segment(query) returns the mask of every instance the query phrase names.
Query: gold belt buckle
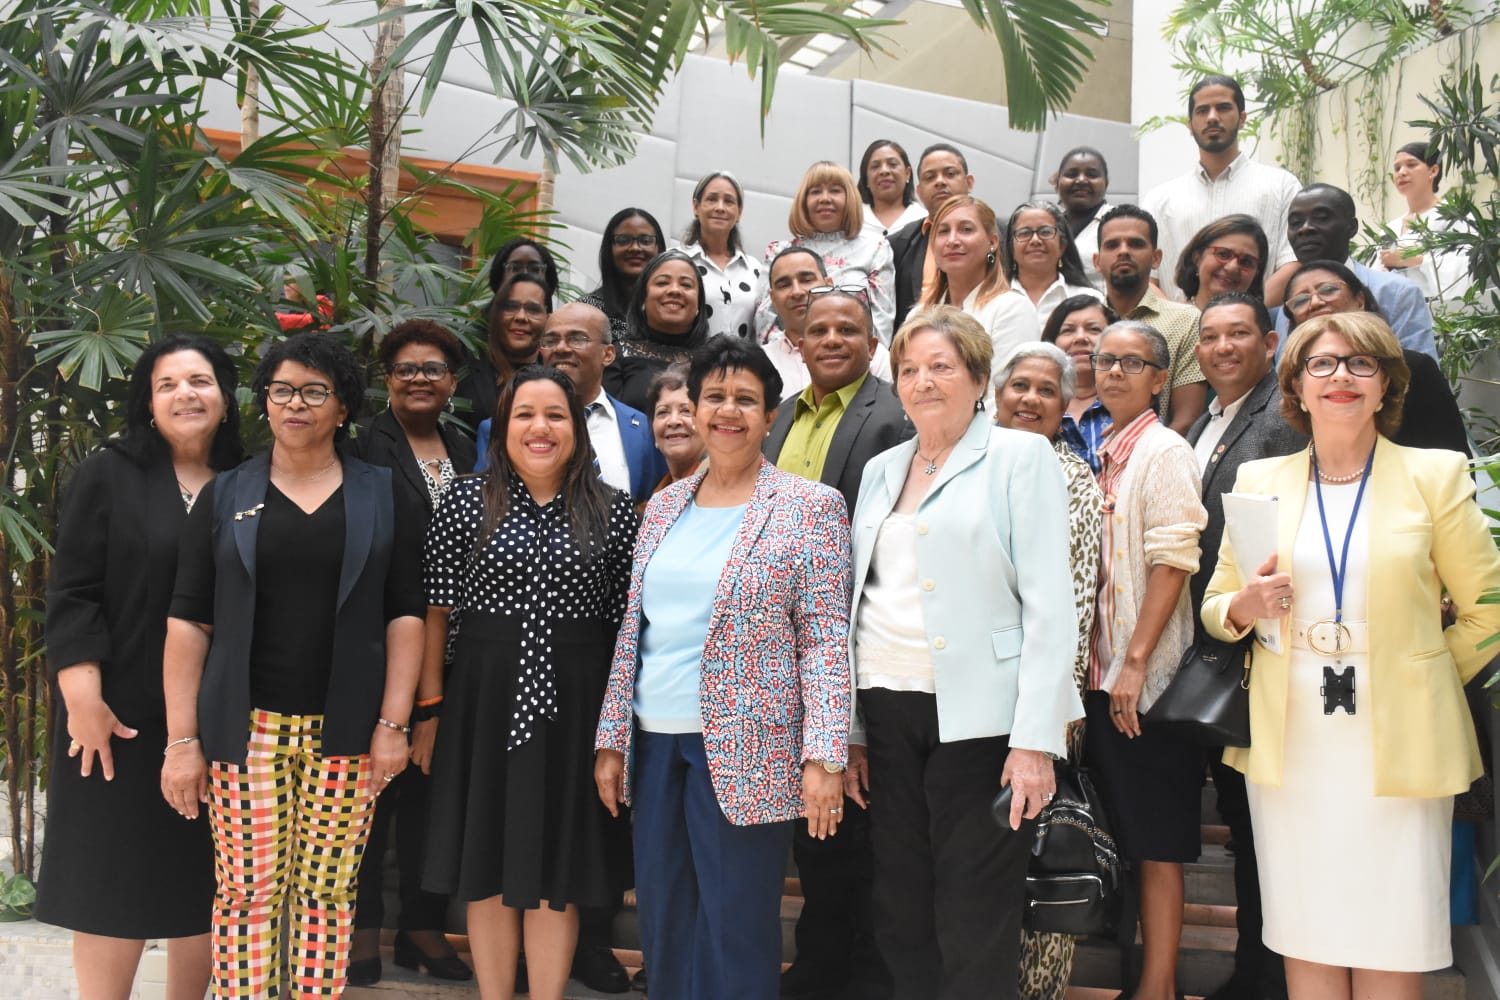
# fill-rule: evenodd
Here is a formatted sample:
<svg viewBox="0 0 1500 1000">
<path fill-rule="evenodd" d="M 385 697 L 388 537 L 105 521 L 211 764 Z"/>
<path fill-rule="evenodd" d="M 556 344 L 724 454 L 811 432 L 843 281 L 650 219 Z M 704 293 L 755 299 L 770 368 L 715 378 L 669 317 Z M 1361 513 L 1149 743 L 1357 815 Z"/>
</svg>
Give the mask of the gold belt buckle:
<svg viewBox="0 0 1500 1000">
<path fill-rule="evenodd" d="M 1352 648 L 1352 634 L 1346 625 L 1333 619 L 1324 619 L 1310 624 L 1306 633 L 1308 647 L 1324 656 L 1338 656 Z"/>
</svg>

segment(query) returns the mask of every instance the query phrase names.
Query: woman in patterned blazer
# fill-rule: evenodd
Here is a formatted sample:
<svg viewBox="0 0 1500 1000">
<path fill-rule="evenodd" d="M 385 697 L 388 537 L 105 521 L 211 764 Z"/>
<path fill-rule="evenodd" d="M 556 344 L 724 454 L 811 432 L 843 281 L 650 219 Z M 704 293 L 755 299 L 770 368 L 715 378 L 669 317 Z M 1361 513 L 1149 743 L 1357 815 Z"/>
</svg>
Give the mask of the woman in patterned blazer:
<svg viewBox="0 0 1500 1000">
<path fill-rule="evenodd" d="M 718 335 L 694 353 L 687 384 L 709 457 L 709 470 L 673 484 L 650 500 L 638 539 L 629 596 L 598 728 L 595 776 L 602 802 L 612 812 L 633 803 L 636 873 L 642 944 L 653 993 L 674 1000 L 770 1000 L 778 996 L 781 950 L 780 899 L 793 819 L 806 815 L 813 836 L 833 834 L 841 818 L 849 716 L 847 641 L 850 588 L 849 533 L 844 501 L 833 489 L 780 471 L 761 457 L 760 446 L 774 418 L 782 381 L 769 359 L 754 342 Z"/>
</svg>

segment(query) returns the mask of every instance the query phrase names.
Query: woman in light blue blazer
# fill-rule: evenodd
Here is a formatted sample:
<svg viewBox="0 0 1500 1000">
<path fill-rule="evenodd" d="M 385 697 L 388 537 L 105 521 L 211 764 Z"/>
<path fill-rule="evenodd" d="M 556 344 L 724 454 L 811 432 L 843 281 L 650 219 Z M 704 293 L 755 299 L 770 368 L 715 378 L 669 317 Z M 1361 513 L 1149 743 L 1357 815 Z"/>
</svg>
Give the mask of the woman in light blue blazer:
<svg viewBox="0 0 1500 1000">
<path fill-rule="evenodd" d="M 867 466 L 853 521 L 854 594 L 850 638 L 856 693 L 846 793 L 871 811 L 876 936 L 894 979 L 896 1000 L 1015 997 L 1025 879 L 1035 817 L 1054 791 L 1053 760 L 1065 753 L 1065 726 L 1083 713 L 1073 676 L 1077 627 L 1069 562 L 1068 492 L 1055 455 L 1041 436 L 994 427 L 984 409 L 992 358 L 991 338 L 980 324 L 957 308 L 940 306 L 912 315 L 890 347 L 898 394 L 918 436 L 874 458 Z M 1009 831 L 995 827 L 990 803 L 1005 785 L 1013 789 Z"/>
</svg>

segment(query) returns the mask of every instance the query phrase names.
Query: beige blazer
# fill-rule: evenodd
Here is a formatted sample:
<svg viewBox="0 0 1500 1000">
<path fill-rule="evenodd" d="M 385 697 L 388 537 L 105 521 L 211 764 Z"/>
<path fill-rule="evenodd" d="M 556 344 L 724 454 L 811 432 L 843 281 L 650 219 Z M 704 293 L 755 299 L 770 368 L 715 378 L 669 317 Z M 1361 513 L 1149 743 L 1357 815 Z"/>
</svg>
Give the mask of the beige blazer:
<svg viewBox="0 0 1500 1000">
<path fill-rule="evenodd" d="M 1461 455 L 1455 452 L 1404 448 L 1380 437 L 1365 501 L 1370 507 L 1370 584 L 1364 617 L 1368 624 L 1371 689 L 1366 703 L 1373 717 L 1376 795 L 1434 798 L 1463 792 L 1483 770 L 1463 687 L 1496 653 L 1496 646 L 1480 652 L 1477 644 L 1500 631 L 1500 605 L 1480 605 L 1477 600 L 1487 588 L 1500 587 L 1500 558 Z M 1280 785 L 1283 769 L 1289 657 L 1256 645 L 1251 682 L 1251 747 L 1225 750 L 1224 761 L 1260 784 Z M 1278 566 L 1290 566 L 1294 542 L 1308 495 L 1310 459 L 1308 449 L 1289 456 L 1246 463 L 1239 472 L 1235 490 L 1279 496 Z M 1207 630 L 1220 638 L 1239 639 L 1226 622 L 1229 602 L 1242 585 L 1226 532 L 1200 615 Z M 1444 631 L 1439 606 L 1445 585 L 1453 602 L 1457 623 Z M 1282 650 L 1290 650 L 1289 619 L 1282 619 Z M 1294 761 L 1291 765 L 1316 766 L 1314 761 Z"/>
</svg>

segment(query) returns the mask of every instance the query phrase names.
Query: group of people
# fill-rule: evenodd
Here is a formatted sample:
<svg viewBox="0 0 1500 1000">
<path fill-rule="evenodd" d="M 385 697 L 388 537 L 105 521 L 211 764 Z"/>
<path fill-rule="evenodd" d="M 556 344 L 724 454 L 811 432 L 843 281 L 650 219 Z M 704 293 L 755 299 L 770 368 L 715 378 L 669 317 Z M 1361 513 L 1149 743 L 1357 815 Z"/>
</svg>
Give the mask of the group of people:
<svg viewBox="0 0 1500 1000">
<path fill-rule="evenodd" d="M 1198 857 L 1203 751 L 1143 721 L 1198 635 L 1253 642 L 1251 745 L 1214 758 L 1212 776 L 1236 844 L 1240 941 L 1234 976 L 1215 997 L 1415 997 L 1421 972 L 1450 963 L 1446 897 L 1452 800 L 1481 770 L 1462 686 L 1483 667 L 1500 607 L 1479 603 L 1500 565 L 1465 467 L 1463 420 L 1435 362 L 1430 313 L 1403 255 L 1370 267 L 1349 259 L 1358 223 L 1348 193 L 1254 163 L 1237 150 L 1245 101 L 1233 79 L 1211 76 L 1193 88 L 1188 111 L 1201 162 L 1138 205 L 1107 205 L 1108 168 L 1096 150 L 1070 150 L 1055 176 L 1059 202 L 1022 204 L 1000 225 L 954 146 L 933 145 L 912 165 L 898 143 L 872 143 L 858 169 L 821 161 L 803 177 L 785 239 L 752 258 L 737 235 L 744 192 L 726 171 L 695 186 L 693 227 L 675 249 L 646 211 L 624 208 L 604 228 L 598 290 L 558 305 L 558 265 L 543 243 L 514 239 L 491 262 L 486 354 L 475 358 L 440 324 L 407 321 L 378 345 L 388 408 L 367 417 L 364 365 L 333 336 L 305 331 L 264 346 L 250 388 L 273 445 L 243 459 L 234 362 L 209 338 L 176 336 L 151 345 L 131 375 L 125 434 L 78 467 L 65 494 L 47 611 L 49 657 L 59 695 L 38 916 L 72 929 L 79 989 L 88 1000 L 127 996 L 144 939 L 168 940 L 169 997 L 328 996 L 380 978 L 384 845 L 394 827 L 401 899 L 394 960 L 447 979 L 472 975 L 444 935 L 450 901 L 462 903 L 480 994 L 560 999 L 570 974 L 611 992 L 631 987 L 609 944 L 623 891 L 635 886 L 646 984 L 657 999 L 1063 997 L 1075 940 L 1022 928 L 1034 832 L 1064 758 L 1090 767 L 1138 887 L 1144 958 L 1132 997 L 1171 1000 L 1183 918 L 1184 864 Z M 1223 494 L 1277 496 L 1277 536 L 1251 566 L 1226 541 Z M 804 893 L 794 964 L 782 971 L 781 900 L 789 851 Z M 1000 789 L 1012 790 L 1005 823 L 990 814 Z"/>
</svg>

